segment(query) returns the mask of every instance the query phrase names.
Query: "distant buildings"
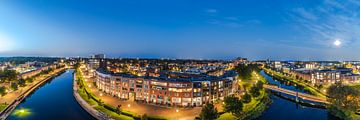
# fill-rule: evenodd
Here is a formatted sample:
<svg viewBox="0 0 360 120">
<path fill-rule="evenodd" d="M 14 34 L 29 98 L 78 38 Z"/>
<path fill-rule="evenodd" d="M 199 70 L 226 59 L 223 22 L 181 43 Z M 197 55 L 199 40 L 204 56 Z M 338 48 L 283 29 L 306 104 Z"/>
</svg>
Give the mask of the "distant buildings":
<svg viewBox="0 0 360 120">
<path fill-rule="evenodd" d="M 297 79 L 310 81 L 311 83 L 316 85 L 329 84 L 333 84 L 337 82 L 343 82 L 341 83 L 351 84 L 360 83 L 360 76 L 357 67 L 352 67 L 354 66 L 358 66 L 358 64 L 356 63 L 351 63 L 345 62 L 343 63 L 335 61 L 334 62 L 328 61 L 312 61 L 306 62 L 302 61 L 292 62 L 281 61 L 283 62 L 277 61 L 273 61 L 269 66 L 274 69 L 280 70 L 285 73 L 295 76 Z"/>
<path fill-rule="evenodd" d="M 92 55 L 91 58 L 94 59 L 105 59 L 106 58 L 105 54 L 94 54 L 96 55 Z"/>
</svg>

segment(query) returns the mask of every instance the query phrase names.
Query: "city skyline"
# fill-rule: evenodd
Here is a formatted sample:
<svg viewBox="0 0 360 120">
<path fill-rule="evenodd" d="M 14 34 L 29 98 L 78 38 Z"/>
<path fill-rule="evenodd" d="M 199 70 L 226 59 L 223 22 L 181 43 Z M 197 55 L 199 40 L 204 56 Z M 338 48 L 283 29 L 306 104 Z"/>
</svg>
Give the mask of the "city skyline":
<svg viewBox="0 0 360 120">
<path fill-rule="evenodd" d="M 360 60 L 358 54 L 360 41 L 358 35 L 360 27 L 356 6 L 360 4 L 355 1 L 340 2 L 331 0 L 321 1 L 287 1 L 281 0 L 268 2 L 264 1 L 228 1 L 220 3 L 219 1 L 163 1 L 109 1 L 105 2 L 63 1 L 33 1 L 29 2 L 19 1 L 1 1 L 0 8 L 0 56 L 86 56 L 97 53 L 104 53 L 111 57 L 154 58 L 213 59 L 231 59 L 237 57 L 246 57 L 254 60 L 263 59 L 286 60 Z"/>
</svg>

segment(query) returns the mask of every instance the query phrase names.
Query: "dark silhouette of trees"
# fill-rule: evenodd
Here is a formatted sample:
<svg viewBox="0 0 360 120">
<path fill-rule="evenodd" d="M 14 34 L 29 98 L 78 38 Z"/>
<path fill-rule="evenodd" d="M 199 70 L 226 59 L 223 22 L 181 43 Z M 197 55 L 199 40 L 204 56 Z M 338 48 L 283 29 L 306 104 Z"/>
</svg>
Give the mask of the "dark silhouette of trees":
<svg viewBox="0 0 360 120">
<path fill-rule="evenodd" d="M 224 109 L 225 112 L 229 112 L 237 116 L 240 116 L 243 108 L 243 104 L 240 99 L 233 95 L 232 95 L 225 97 L 224 102 L 225 104 L 223 105 Z"/>
<path fill-rule="evenodd" d="M 219 117 L 217 109 L 215 108 L 213 104 L 207 103 L 206 103 L 204 107 L 203 107 L 201 112 L 200 115 L 200 119 L 203 120 L 213 120 Z"/>
<path fill-rule="evenodd" d="M 251 95 L 247 93 L 246 92 L 244 96 L 243 94 L 242 101 L 244 103 L 250 103 L 252 99 Z"/>
<path fill-rule="evenodd" d="M 0 95 L 2 96 L 6 95 L 6 87 L 2 86 L 1 88 L 0 86 Z"/>
</svg>

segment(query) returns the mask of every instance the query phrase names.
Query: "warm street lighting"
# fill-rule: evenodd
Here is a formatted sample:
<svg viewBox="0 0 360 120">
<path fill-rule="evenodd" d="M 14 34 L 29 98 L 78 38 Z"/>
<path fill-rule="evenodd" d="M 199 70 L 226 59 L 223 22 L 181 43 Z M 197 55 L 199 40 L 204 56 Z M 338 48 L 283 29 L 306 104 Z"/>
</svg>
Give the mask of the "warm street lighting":
<svg viewBox="0 0 360 120">
<path fill-rule="evenodd" d="M 129 109 L 131 106 L 129 103 L 128 105 Z"/>
<path fill-rule="evenodd" d="M 179 109 L 176 109 L 177 114 L 179 111 Z"/>
<path fill-rule="evenodd" d="M 103 96 L 102 92 L 101 94 L 100 92 L 100 96 Z"/>
<path fill-rule="evenodd" d="M 89 89 L 91 86 L 92 85 L 88 85 Z"/>
</svg>

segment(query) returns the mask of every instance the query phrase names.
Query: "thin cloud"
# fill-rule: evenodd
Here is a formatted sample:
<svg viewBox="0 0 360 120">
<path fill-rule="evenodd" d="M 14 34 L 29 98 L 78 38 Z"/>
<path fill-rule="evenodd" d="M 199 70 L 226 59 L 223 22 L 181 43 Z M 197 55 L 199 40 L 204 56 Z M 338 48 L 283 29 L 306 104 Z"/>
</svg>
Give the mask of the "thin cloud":
<svg viewBox="0 0 360 120">
<path fill-rule="evenodd" d="M 335 47 L 332 43 L 336 40 L 340 39 L 344 47 L 351 48 L 360 45 L 360 16 L 357 14 L 360 8 L 356 7 L 360 3 L 355 1 L 339 2 L 332 0 L 326 0 L 320 5 L 314 8 L 297 8 L 293 10 L 293 14 L 291 16 L 298 24 L 302 28 L 309 31 L 308 34 L 310 34 L 310 40 L 316 44 L 326 47 Z"/>
<path fill-rule="evenodd" d="M 218 10 L 216 9 L 208 9 L 204 11 L 207 13 L 214 14 L 218 12 Z"/>
</svg>

